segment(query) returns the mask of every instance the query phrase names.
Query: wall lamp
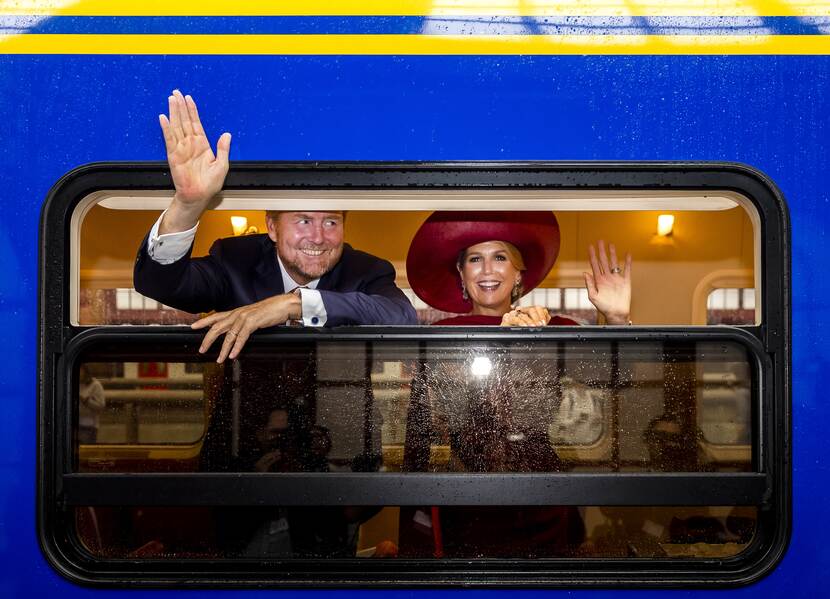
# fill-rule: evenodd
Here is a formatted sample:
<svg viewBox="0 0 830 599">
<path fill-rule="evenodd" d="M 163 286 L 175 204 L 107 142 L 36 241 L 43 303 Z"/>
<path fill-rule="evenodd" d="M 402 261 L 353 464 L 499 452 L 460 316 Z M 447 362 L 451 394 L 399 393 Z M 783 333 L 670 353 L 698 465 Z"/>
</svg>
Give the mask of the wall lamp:
<svg viewBox="0 0 830 599">
<path fill-rule="evenodd" d="M 675 219 L 674 215 L 668 214 L 661 214 L 658 217 L 656 234 L 651 238 L 650 244 L 658 246 L 674 246 L 675 240 L 673 233 L 673 228 Z"/>
<path fill-rule="evenodd" d="M 657 230 L 657 234 L 662 237 L 667 237 L 673 235 L 673 228 L 675 217 L 670 214 L 662 214 L 658 216 Z"/>
<path fill-rule="evenodd" d="M 248 219 L 243 216 L 231 216 L 230 219 L 234 237 L 238 236 L 258 233 L 258 229 L 254 226 L 248 226 Z"/>
</svg>

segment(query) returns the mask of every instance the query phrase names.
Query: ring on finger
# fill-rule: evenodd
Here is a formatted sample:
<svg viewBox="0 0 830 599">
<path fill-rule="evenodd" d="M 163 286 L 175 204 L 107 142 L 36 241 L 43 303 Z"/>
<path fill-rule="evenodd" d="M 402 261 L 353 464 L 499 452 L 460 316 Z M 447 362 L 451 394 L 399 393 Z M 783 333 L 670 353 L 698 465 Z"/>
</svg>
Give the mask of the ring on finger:
<svg viewBox="0 0 830 599">
<path fill-rule="evenodd" d="M 238 331 L 231 330 L 227 332 L 229 333 L 227 334 L 237 336 L 239 335 Z"/>
<path fill-rule="evenodd" d="M 613 274 L 617 274 L 621 273 L 622 269 L 618 266 L 614 266 L 616 267 L 611 268 L 609 272 Z"/>
</svg>

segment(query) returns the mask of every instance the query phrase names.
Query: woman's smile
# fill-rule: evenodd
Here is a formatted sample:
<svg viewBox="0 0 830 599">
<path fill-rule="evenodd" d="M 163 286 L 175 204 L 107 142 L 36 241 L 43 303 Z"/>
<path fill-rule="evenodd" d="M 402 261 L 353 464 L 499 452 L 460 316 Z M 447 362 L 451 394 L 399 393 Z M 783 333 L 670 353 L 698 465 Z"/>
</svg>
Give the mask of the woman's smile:
<svg viewBox="0 0 830 599">
<path fill-rule="evenodd" d="M 520 280 L 521 273 L 509 260 L 504 243 L 497 241 L 490 241 L 473 245 L 466 249 L 464 260 L 459 266 L 459 273 L 472 305 L 474 314 L 488 314 L 500 316 L 510 310 L 511 293 L 515 283 Z"/>
<path fill-rule="evenodd" d="M 479 281 L 475 284 L 483 291 L 489 293 L 496 291 L 501 285 L 501 281 L 491 280 L 485 280 L 483 281 Z"/>
</svg>

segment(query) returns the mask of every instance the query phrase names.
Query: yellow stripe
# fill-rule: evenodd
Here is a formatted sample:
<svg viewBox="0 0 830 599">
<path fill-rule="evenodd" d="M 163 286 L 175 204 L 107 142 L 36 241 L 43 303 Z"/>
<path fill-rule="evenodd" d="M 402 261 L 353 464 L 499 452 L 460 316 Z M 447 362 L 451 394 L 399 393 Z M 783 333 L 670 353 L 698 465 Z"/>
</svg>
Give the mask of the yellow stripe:
<svg viewBox="0 0 830 599">
<path fill-rule="evenodd" d="M 461 36 L 437 35 L 137 35 L 59 35 L 26 34 L 0 36 L 0 54 L 57 54 L 222 55 L 473 55 L 647 54 L 666 55 L 707 54 L 830 54 L 830 36 L 765 35 L 745 36 L 702 35 L 696 36 L 656 35 L 531 35 Z"/>
<path fill-rule="evenodd" d="M 0 14 L 12 15 L 125 16 L 321 16 L 329 15 L 349 16 L 424 16 L 451 15 L 542 16 L 570 15 L 577 16 L 801 16 L 830 16 L 830 2 L 806 0 L 644 0 L 339 0 L 147 0 L 139 1 L 117 0 L 0 0 Z"/>
</svg>

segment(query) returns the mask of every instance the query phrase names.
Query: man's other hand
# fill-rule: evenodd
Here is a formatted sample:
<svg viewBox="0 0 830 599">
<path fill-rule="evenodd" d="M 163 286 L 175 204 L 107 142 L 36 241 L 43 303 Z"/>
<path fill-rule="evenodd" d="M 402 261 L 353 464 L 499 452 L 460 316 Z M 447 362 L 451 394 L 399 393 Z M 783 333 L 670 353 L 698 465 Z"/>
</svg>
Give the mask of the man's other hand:
<svg viewBox="0 0 830 599">
<path fill-rule="evenodd" d="M 176 89 L 168 99 L 170 116 L 158 115 L 165 141 L 168 163 L 176 191 L 173 201 L 160 226 L 159 234 L 171 233 L 188 230 L 194 226 L 212 198 L 221 191 L 229 166 L 228 158 L 231 140 L 231 133 L 224 132 L 217 142 L 216 156 L 213 152 L 201 124 L 196 105 L 191 96 L 184 96 Z"/>
<path fill-rule="evenodd" d="M 222 363 L 226 358 L 235 359 L 250 336 L 256 330 L 282 324 L 291 319 L 298 319 L 302 317 L 302 306 L 300 297 L 292 293 L 274 296 L 250 305 L 226 312 L 217 312 L 199 320 L 191 325 L 192 330 L 210 327 L 199 349 L 199 353 L 205 353 L 219 336 L 224 333 L 225 337 L 216 363 Z"/>
</svg>

